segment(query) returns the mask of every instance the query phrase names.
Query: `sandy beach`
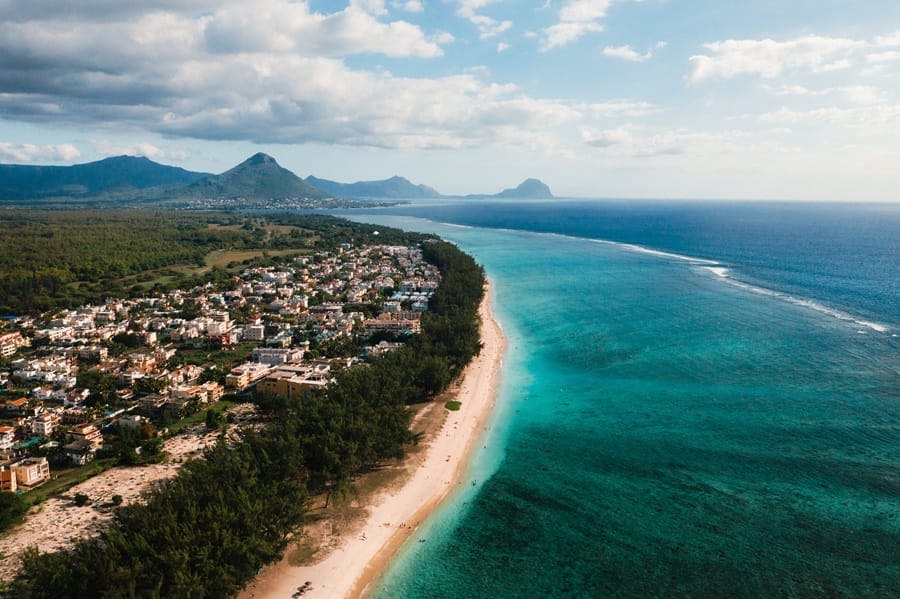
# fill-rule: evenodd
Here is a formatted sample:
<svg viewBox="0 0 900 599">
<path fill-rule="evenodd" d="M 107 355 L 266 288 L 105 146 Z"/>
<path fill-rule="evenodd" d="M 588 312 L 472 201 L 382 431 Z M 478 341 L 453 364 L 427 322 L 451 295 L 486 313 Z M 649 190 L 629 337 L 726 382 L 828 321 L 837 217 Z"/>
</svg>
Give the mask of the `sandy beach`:
<svg viewBox="0 0 900 599">
<path fill-rule="evenodd" d="M 505 341 L 501 330 L 491 311 L 491 296 L 489 287 L 480 308 L 483 349 L 464 372 L 456 392 L 457 398 L 462 404 L 459 411 L 447 411 L 439 427 L 428 435 L 425 449 L 410 456 L 402 466 L 406 469 L 403 484 L 391 485 L 373 495 L 366 506 L 364 515 L 341 529 L 339 538 L 332 540 L 330 553 L 309 566 L 292 566 L 287 558 L 268 568 L 240 595 L 241 599 L 296 596 L 300 589 L 304 598 L 337 598 L 362 596 L 378 578 L 391 558 L 422 522 L 460 485 L 471 451 L 477 444 L 487 424 L 496 399 Z"/>
</svg>

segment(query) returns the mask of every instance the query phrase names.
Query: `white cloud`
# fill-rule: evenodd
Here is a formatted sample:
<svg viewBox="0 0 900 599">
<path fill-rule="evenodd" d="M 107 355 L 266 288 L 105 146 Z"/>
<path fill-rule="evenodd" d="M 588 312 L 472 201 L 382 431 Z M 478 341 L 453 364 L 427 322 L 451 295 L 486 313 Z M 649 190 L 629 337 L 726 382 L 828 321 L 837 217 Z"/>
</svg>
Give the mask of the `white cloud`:
<svg viewBox="0 0 900 599">
<path fill-rule="evenodd" d="M 742 74 L 754 74 L 768 79 L 775 78 L 790 70 L 803 69 L 814 71 L 826 71 L 851 66 L 845 55 L 866 46 L 865 42 L 842 38 L 831 38 L 819 36 L 808 36 L 780 43 L 770 39 L 758 40 L 727 40 L 704 44 L 710 54 L 691 56 L 690 60 L 693 68 L 688 77 L 688 82 L 697 83 L 716 78 L 729 79 Z"/>
<path fill-rule="evenodd" d="M 307 2 L 290 3 L 283 0 L 269 0 L 265 3 L 242 4 L 220 10 L 199 21 L 203 39 L 210 51 L 223 53 L 262 52 L 295 53 L 310 56 L 344 56 L 367 53 L 399 57 L 407 56 L 434 57 L 442 55 L 440 45 L 430 40 L 419 27 L 404 21 L 381 22 L 377 17 L 385 14 L 384 1 L 353 2 L 343 10 L 328 14 L 312 13 Z"/>
<path fill-rule="evenodd" d="M 564 46 L 576 41 L 587 34 L 602 32 L 605 28 L 603 21 L 612 5 L 617 2 L 641 2 L 645 0 L 565 0 L 558 11 L 556 23 L 544 29 L 541 33 L 540 51 L 545 51 Z M 665 46 L 666 42 L 661 42 L 656 46 L 657 50 Z M 550 3 L 546 2 L 540 11 L 550 7 Z"/>
<path fill-rule="evenodd" d="M 851 102 L 855 104 L 864 105 L 878 104 L 884 100 L 885 96 L 884 92 L 871 86 L 856 85 L 858 86 L 848 86 L 835 89 L 847 98 Z"/>
<path fill-rule="evenodd" d="M 900 46 L 900 30 L 898 30 L 893 33 L 889 35 L 885 36 L 880 36 L 876 37 L 875 42 L 875 46 L 886 47 L 893 47 Z"/>
<path fill-rule="evenodd" d="M 883 104 L 859 106 L 846 108 L 834 106 L 824 107 L 807 110 L 795 110 L 783 105 L 780 109 L 759 116 L 758 121 L 765 123 L 783 123 L 787 124 L 806 123 L 840 125 L 860 128 L 864 131 L 895 134 L 900 126 L 900 105 L 884 103 Z"/>
<path fill-rule="evenodd" d="M 882 52 L 879 52 L 868 54 L 865 59 L 868 64 L 877 64 L 897 61 L 900 60 L 900 51 L 886 51 Z"/>
<path fill-rule="evenodd" d="M 134 156 L 143 156 L 157 161 L 166 159 L 173 160 L 183 160 L 186 156 L 186 152 L 180 151 L 164 150 L 153 144 L 148 142 L 114 142 L 106 140 L 96 140 L 92 142 L 94 150 L 101 156 L 119 156 L 123 155 Z"/>
<path fill-rule="evenodd" d="M 630 127 L 619 127 L 614 129 L 598 130 L 587 128 L 582 129 L 582 140 L 588 145 L 593 147 L 612 151 L 619 155 L 623 154 L 638 158 L 648 158 L 664 156 L 680 155 L 686 153 L 686 143 L 691 137 L 681 132 L 668 131 L 647 135 L 639 135 Z"/>
<path fill-rule="evenodd" d="M 78 18 L 61 20 L 46 5 L 48 17 L 0 21 L 0 118 L 44 125 L 86 127 L 139 139 L 146 132 L 167 137 L 296 144 L 315 143 L 400 149 L 514 146 L 565 156 L 564 133 L 574 125 L 619 118 L 639 118 L 657 109 L 648 103 L 624 99 L 588 103 L 530 97 L 514 85 L 493 83 L 488 75 L 473 73 L 436 77 L 399 77 L 384 69 L 350 68 L 343 57 L 373 52 L 394 56 L 429 57 L 454 40 L 448 32 L 426 32 L 413 24 L 377 16 L 390 2 L 356 2 L 335 13 L 315 13 L 307 2 L 260 0 L 251 7 L 244 2 L 198 3 L 157 0 L 147 0 L 153 10 L 143 15 L 134 7 L 119 10 L 104 0 L 87 0 L 77 6 Z M 142 154 L 154 158 L 177 158 L 151 143 L 93 142 L 99 154 Z M 490 0 L 470 0 L 464 3 L 472 12 L 490 4 Z M 39 156 L 37 148 L 15 150 Z M 107 6 L 110 11 L 106 18 L 95 18 Z M 499 41 L 498 53 L 510 46 Z"/>
<path fill-rule="evenodd" d="M 508 30 L 512 27 L 512 22 L 508 20 L 501 21 L 478 13 L 478 10 L 498 1 L 499 0 L 457 0 L 457 14 L 475 25 L 479 31 L 479 35 L 481 39 L 488 39 L 501 34 Z"/>
<path fill-rule="evenodd" d="M 777 88 L 773 88 L 767 85 L 762 85 L 763 89 L 774 96 L 800 96 L 813 97 L 833 95 L 841 95 L 854 104 L 862 105 L 882 102 L 885 98 L 885 92 L 872 86 L 861 85 L 825 88 L 818 90 L 813 90 L 803 86 L 795 85 L 785 85 Z"/>
<path fill-rule="evenodd" d="M 860 71 L 861 75 L 867 77 L 883 74 L 889 70 L 891 64 L 900 60 L 900 51 L 893 50 L 876 52 L 866 55 L 865 60 L 867 66 Z"/>
<path fill-rule="evenodd" d="M 497 52 L 500 53 L 504 52 L 510 48 L 511 46 L 510 44 L 502 42 L 501 42 L 497 44 Z"/>
<path fill-rule="evenodd" d="M 627 127 L 619 127 L 619 128 L 604 130 L 598 130 L 587 128 L 582 129 L 582 140 L 589 145 L 596 147 L 605 148 L 614 146 L 629 145 L 634 142 L 634 137 Z"/>
<path fill-rule="evenodd" d="M 623 116 L 631 118 L 645 116 L 653 113 L 658 110 L 653 104 L 646 102 L 637 102 L 626 100 L 613 100 L 607 102 L 584 105 L 580 107 L 584 113 L 595 118 L 603 118 Z"/>
<path fill-rule="evenodd" d="M 374 15 L 382 16 L 388 13 L 385 4 L 385 0 L 350 0 L 349 5 L 351 7 L 359 9 Z"/>
<path fill-rule="evenodd" d="M 783 128 L 761 131 L 735 130 L 716 132 L 695 131 L 687 129 L 667 129 L 657 130 L 631 125 L 608 129 L 594 129 L 586 127 L 581 130 L 582 141 L 587 145 L 597 149 L 607 155 L 619 158 L 636 158 L 641 159 L 689 155 L 696 157 L 701 156 L 705 158 L 728 155 L 752 155 L 756 152 L 771 152 L 780 147 L 780 140 L 773 141 L 772 137 L 781 138 L 791 130 Z"/>
<path fill-rule="evenodd" d="M 613 0 L 567 0 L 559 10 L 557 23 L 545 29 L 541 43 L 541 50 L 545 51 L 567 45 L 579 39 L 586 34 L 604 31 L 604 26 L 600 21 L 604 18 Z"/>
<path fill-rule="evenodd" d="M 652 53 L 648 52 L 644 54 L 640 54 L 628 45 L 623 46 L 608 46 L 604 48 L 602 52 L 605 56 L 617 58 L 628 61 L 635 62 L 643 62 L 652 57 Z"/>
<path fill-rule="evenodd" d="M 785 85 L 775 88 L 767 85 L 763 85 L 762 88 L 769 93 L 776 96 L 805 96 L 815 93 L 803 86 L 797 85 Z"/>
<path fill-rule="evenodd" d="M 37 145 L 33 144 L 19 144 L 4 142 L 0 142 L 0 162 L 24 163 L 43 162 L 69 162 L 79 157 L 81 153 L 76 147 L 70 144 Z"/>
<path fill-rule="evenodd" d="M 420 13 L 424 12 L 424 6 L 421 0 L 413 0 L 399 1 L 395 0 L 392 4 L 395 8 L 398 8 L 407 12 L 416 13 Z"/>
<path fill-rule="evenodd" d="M 623 46 L 608 46 L 603 49 L 602 53 L 606 56 L 633 62 L 644 62 L 652 58 L 653 54 L 652 50 L 648 50 L 644 54 L 640 54 L 628 45 Z"/>
</svg>

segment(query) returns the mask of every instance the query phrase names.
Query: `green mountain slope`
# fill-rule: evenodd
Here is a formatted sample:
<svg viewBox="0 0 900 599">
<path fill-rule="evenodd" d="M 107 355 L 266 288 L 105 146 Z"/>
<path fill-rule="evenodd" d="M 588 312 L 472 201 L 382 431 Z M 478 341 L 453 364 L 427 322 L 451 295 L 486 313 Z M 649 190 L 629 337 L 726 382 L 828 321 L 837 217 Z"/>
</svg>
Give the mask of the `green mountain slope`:
<svg viewBox="0 0 900 599">
<path fill-rule="evenodd" d="M 351 198 L 420 198 L 441 197 L 440 193 L 428 186 L 414 184 L 404 177 L 396 176 L 384 180 L 364 181 L 347 184 L 318 178 L 311 175 L 304 180 L 320 190 L 333 197 Z"/>
</svg>

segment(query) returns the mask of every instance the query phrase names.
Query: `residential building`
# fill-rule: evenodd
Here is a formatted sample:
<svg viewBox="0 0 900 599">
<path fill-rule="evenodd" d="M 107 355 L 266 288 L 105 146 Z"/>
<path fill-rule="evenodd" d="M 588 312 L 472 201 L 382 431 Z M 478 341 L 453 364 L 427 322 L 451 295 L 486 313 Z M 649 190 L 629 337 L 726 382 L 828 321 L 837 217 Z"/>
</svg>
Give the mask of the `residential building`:
<svg viewBox="0 0 900 599">
<path fill-rule="evenodd" d="M 287 363 L 297 363 L 301 362 L 304 354 L 304 350 L 299 348 L 295 349 L 260 347 L 252 350 L 251 359 L 254 361 L 270 365 L 275 365 Z"/>
<path fill-rule="evenodd" d="M 22 397 L 14 400 L 7 400 L 4 407 L 7 416 L 18 416 L 22 415 L 27 411 L 29 402 L 27 398 Z"/>
<path fill-rule="evenodd" d="M 271 369 L 269 365 L 260 363 L 248 362 L 233 368 L 225 378 L 225 386 L 240 391 L 244 390 L 264 377 Z"/>
<path fill-rule="evenodd" d="M 397 332 L 419 333 L 421 329 L 420 319 L 401 319 L 385 318 L 382 314 L 382 318 L 365 320 L 364 325 L 366 333 L 370 334 L 378 331 Z"/>
<path fill-rule="evenodd" d="M 5 358 L 10 357 L 21 347 L 27 344 L 27 341 L 24 339 L 19 331 L 7 332 L 9 333 L 0 334 L 0 358 Z"/>
<path fill-rule="evenodd" d="M 15 493 L 17 490 L 17 482 L 15 473 L 10 469 L 9 469 L 4 466 L 0 466 L 0 492 L 11 492 Z"/>
<path fill-rule="evenodd" d="M 23 486 L 34 487 L 47 481 L 50 475 L 50 471 L 48 461 L 44 456 L 39 458 L 27 458 L 13 465 L 10 469 L 15 473 L 17 485 Z"/>
<path fill-rule="evenodd" d="M 0 451 L 7 451 L 11 450 L 14 443 L 15 433 L 16 428 L 9 426 L 0 426 Z"/>
<path fill-rule="evenodd" d="M 119 417 L 118 422 L 120 428 L 135 430 L 140 429 L 147 421 L 146 417 L 136 414 L 125 414 Z"/>
<path fill-rule="evenodd" d="M 87 423 L 82 423 L 73 426 L 69 433 L 70 437 L 75 441 L 86 441 L 91 443 L 95 450 L 100 449 L 103 445 L 103 438 L 101 433 L 93 424 Z"/>
<path fill-rule="evenodd" d="M 83 466 L 91 462 L 95 458 L 96 450 L 94 444 L 89 441 L 83 440 L 77 440 L 63 447 L 66 456 L 75 466 Z"/>
<path fill-rule="evenodd" d="M 35 417 L 32 421 L 32 433 L 40 437 L 50 437 L 52 433 L 58 425 L 60 421 L 60 418 L 58 414 L 54 412 L 45 412 Z"/>
<path fill-rule="evenodd" d="M 285 365 L 275 370 L 258 383 L 257 388 L 261 393 L 290 397 L 312 389 L 319 389 L 323 388 L 333 381 L 327 365 L 310 366 L 306 365 Z"/>
<path fill-rule="evenodd" d="M 259 342 L 265 340 L 265 327 L 262 325 L 254 325 L 245 327 L 243 334 L 243 339 L 247 341 Z"/>
</svg>

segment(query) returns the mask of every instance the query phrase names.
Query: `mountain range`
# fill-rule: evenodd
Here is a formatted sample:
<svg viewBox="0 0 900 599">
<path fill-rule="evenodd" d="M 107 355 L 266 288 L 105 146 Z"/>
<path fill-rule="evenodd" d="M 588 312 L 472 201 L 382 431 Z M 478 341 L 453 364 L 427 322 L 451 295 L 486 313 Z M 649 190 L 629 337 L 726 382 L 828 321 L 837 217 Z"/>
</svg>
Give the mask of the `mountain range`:
<svg viewBox="0 0 900 599">
<path fill-rule="evenodd" d="M 207 173 L 192 172 L 181 168 L 163 165 L 144 157 L 120 156 L 89 163 L 70 166 L 40 166 L 0 164 L 0 201 L 31 200 L 65 197 L 75 198 L 96 196 L 113 193 L 126 193 L 155 187 L 188 185 L 211 175 Z"/>
<path fill-rule="evenodd" d="M 363 181 L 347 184 L 318 178 L 311 175 L 304 180 L 319 190 L 335 197 L 370 198 L 432 198 L 441 197 L 441 194 L 431 187 L 424 185 L 415 185 L 404 177 L 396 176 L 384 180 L 368 181 Z"/>
<path fill-rule="evenodd" d="M 395 176 L 384 180 L 343 183 L 310 176 L 304 180 L 278 164 L 275 159 L 265 153 L 257 153 L 231 169 L 218 175 L 188 171 L 181 168 L 159 164 L 145 157 L 119 156 L 79 165 L 61 166 L 0 165 L 0 204 L 10 205 L 23 204 L 33 205 L 96 201 L 124 204 L 206 200 L 248 201 L 259 202 L 290 199 L 321 200 L 328 198 L 404 199 L 445 197 L 432 187 L 414 184 L 404 177 Z M 484 198 L 553 198 L 549 188 L 537 179 L 528 179 L 517 187 L 492 195 L 466 196 Z"/>
</svg>

